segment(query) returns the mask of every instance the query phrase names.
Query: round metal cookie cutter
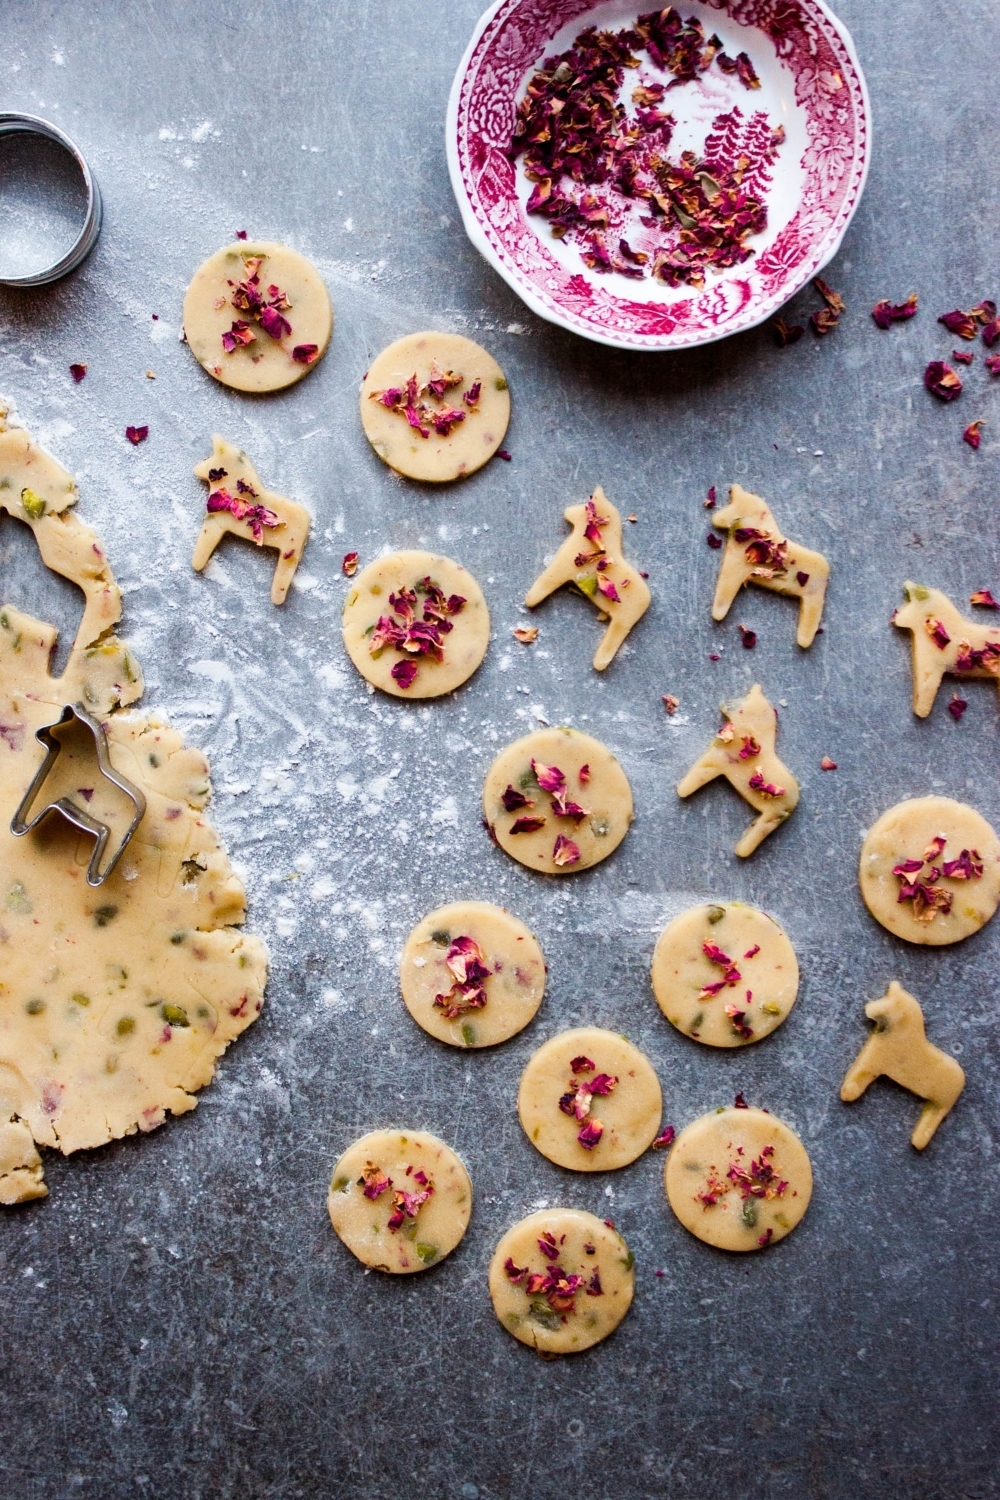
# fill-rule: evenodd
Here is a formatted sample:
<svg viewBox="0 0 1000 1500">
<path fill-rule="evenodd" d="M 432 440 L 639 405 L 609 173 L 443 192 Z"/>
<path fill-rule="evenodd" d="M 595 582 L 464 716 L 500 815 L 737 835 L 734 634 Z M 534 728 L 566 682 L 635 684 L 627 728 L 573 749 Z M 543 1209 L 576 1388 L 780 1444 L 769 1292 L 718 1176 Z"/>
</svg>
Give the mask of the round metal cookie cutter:
<svg viewBox="0 0 1000 1500">
<path fill-rule="evenodd" d="M 0 286 L 29 287 L 46 285 L 59 279 L 78 266 L 92 249 L 99 235 L 102 221 L 102 201 L 98 185 L 82 153 L 73 141 L 58 127 L 39 117 L 21 113 L 0 111 L 0 137 L 13 134 L 32 134 L 54 141 L 71 157 L 79 171 L 86 194 L 86 207 L 82 226 L 75 242 L 51 264 L 24 275 L 6 275 L 0 261 Z"/>
</svg>

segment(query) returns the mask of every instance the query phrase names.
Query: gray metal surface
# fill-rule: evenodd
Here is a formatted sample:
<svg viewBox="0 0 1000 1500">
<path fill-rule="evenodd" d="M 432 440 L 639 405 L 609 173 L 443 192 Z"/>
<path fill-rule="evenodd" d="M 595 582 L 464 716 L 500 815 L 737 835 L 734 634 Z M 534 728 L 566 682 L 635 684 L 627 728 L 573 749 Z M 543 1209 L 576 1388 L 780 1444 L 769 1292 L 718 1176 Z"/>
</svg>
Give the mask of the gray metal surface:
<svg viewBox="0 0 1000 1500">
<path fill-rule="evenodd" d="M 887 623 L 905 577 L 940 585 L 962 603 L 975 586 L 1000 587 L 996 526 L 1000 399 L 978 359 L 959 403 L 943 408 L 921 389 L 923 364 L 954 346 L 935 314 L 996 293 L 995 6 L 841 2 L 872 88 L 876 150 L 866 197 L 829 276 L 850 306 L 835 334 L 778 352 L 765 329 L 683 356 L 620 357 L 533 320 L 463 239 L 441 145 L 445 98 L 479 0 L 438 9 L 353 3 L 4 4 L 0 6 L 0 105 L 50 116 L 78 139 L 106 192 L 105 232 L 81 271 L 40 293 L 0 292 L 0 389 L 81 483 L 80 515 L 98 529 L 127 592 L 123 629 L 147 672 L 146 708 L 166 713 L 213 760 L 213 816 L 250 889 L 250 926 L 270 942 L 273 968 L 263 1017 L 231 1050 L 193 1116 L 75 1159 L 46 1158 L 51 1197 L 0 1220 L 0 1492 L 6 1500 L 358 1496 L 368 1500 L 653 1500 L 987 1499 L 1000 1493 L 996 1472 L 997 970 L 1000 922 L 953 950 L 915 951 L 892 940 L 863 910 L 855 879 L 861 831 L 898 798 L 934 790 L 962 797 L 998 824 L 996 690 L 970 683 L 966 718 L 912 718 L 907 641 Z M 563 1026 L 591 1021 L 625 1030 L 652 1058 L 677 1127 L 741 1089 L 800 1130 L 815 1165 L 815 1199 L 801 1227 L 773 1252 L 737 1260 L 698 1244 L 667 1210 L 658 1154 L 612 1176 L 576 1177 L 543 1161 L 519 1131 L 516 1083 L 531 1049 Z M 455 698 L 420 709 L 369 695 L 340 648 L 341 554 L 386 545 L 439 547 L 471 567 L 489 599 L 496 633 L 482 670 Z M 511 379 L 513 458 L 443 491 L 396 481 L 368 449 L 357 420 L 356 389 L 372 355 L 395 336 L 426 326 L 466 331 L 489 346 Z M 212 383 L 176 338 L 189 274 L 238 228 L 289 241 L 321 267 L 337 309 L 335 340 L 319 369 L 286 394 L 249 400 Z M 490 846 L 479 825 L 479 786 L 493 753 L 539 714 L 594 731 L 621 756 L 639 815 L 619 853 L 592 873 L 556 882 L 535 878 Z M 681 1039 L 659 1015 L 648 984 L 649 955 L 664 918 L 705 894 L 749 898 L 775 911 L 797 944 L 804 984 L 790 1021 L 762 1045 L 723 1056 Z M 464 1057 L 416 1030 L 396 994 L 395 958 L 407 930 L 432 905 L 465 895 L 505 902 L 537 931 L 550 965 L 550 990 L 533 1026 L 496 1052 Z M 484 1282 L 491 1247 L 509 1224 L 543 1199 L 613 1216 L 637 1254 L 636 1303 L 614 1338 L 577 1359 L 542 1364 L 496 1324 Z M 323 1200 L 333 1159 L 361 1131 L 394 1121 L 436 1130 L 464 1155 L 477 1191 L 469 1235 L 442 1267 L 404 1281 L 364 1273 L 331 1233 Z M 649 571 L 654 604 L 607 675 L 589 668 L 600 626 L 584 601 L 562 596 L 542 607 L 535 648 L 512 642 L 524 591 L 563 534 L 561 508 L 599 483 L 626 514 L 630 555 Z M 794 646 L 794 605 L 756 590 L 718 627 L 708 617 L 717 558 L 705 545 L 704 491 L 738 480 L 769 498 L 789 535 L 823 549 L 834 565 L 824 634 L 807 654 Z M 311 505 L 316 527 L 286 607 L 269 604 L 270 561 L 233 541 L 203 578 L 189 568 L 205 492 L 191 472 L 216 430 L 245 446 L 266 483 Z M 758 680 L 783 709 L 779 752 L 804 783 L 797 814 L 745 865 L 730 852 L 750 812 L 720 784 L 681 804 L 672 787 L 714 731 L 718 701 Z M 918 1103 L 884 1081 L 850 1109 L 838 1101 L 839 1080 L 866 1032 L 861 1006 L 896 976 L 923 1000 L 931 1036 L 967 1068 L 967 1090 L 922 1158 L 907 1145 Z M 27 536 L 6 519 L 0 531 L 2 597 L 73 630 L 78 596 L 41 570 Z M 868 309 L 916 289 L 917 320 L 880 334 Z M 959 441 L 974 416 L 988 418 L 978 454 Z M 739 648 L 738 620 L 760 633 L 753 655 Z M 150 425 L 140 449 L 125 442 L 126 423 Z"/>
</svg>

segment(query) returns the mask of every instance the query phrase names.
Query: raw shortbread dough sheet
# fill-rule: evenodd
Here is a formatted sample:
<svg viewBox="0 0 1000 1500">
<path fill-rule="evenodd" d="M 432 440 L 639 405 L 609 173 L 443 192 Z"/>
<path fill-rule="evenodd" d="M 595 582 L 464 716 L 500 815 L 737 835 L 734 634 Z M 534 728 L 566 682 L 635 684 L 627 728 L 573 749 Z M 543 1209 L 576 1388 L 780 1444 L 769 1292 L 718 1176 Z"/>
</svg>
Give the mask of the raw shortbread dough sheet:
<svg viewBox="0 0 1000 1500">
<path fill-rule="evenodd" d="M 419 481 L 439 483 L 460 479 L 476 471 L 492 457 L 504 439 L 511 411 L 507 381 L 496 361 L 479 345 L 463 336 L 423 331 L 400 339 L 385 349 L 372 363 L 360 387 L 360 411 L 363 430 L 378 456 L 400 474 Z"/>
<path fill-rule="evenodd" d="M 775 1116 L 757 1108 L 730 1107 L 708 1113 L 687 1126 L 672 1145 L 665 1168 L 664 1181 L 669 1205 L 684 1227 L 707 1244 L 730 1251 L 753 1251 L 779 1241 L 797 1225 L 810 1203 L 813 1176 L 808 1155 L 796 1133 Z"/>
<path fill-rule="evenodd" d="M 527 867 L 549 874 L 569 874 L 599 863 L 615 850 L 627 832 L 633 817 L 632 790 L 618 761 L 601 742 L 572 728 L 539 729 L 504 748 L 484 778 L 483 811 L 492 836 L 502 849 Z"/>
<path fill-rule="evenodd" d="M 593 1027 L 565 1030 L 542 1045 L 533 1055 L 523 1071 L 518 1094 L 518 1110 L 521 1123 L 530 1141 L 545 1157 L 563 1167 L 587 1173 L 624 1167 L 638 1158 L 652 1143 L 658 1131 L 663 1106 L 659 1082 L 650 1062 L 638 1049 L 619 1034 Z"/>
<path fill-rule="evenodd" d="M 939 946 L 957 942 L 975 933 L 991 919 L 1000 901 L 1000 841 L 991 826 L 973 809 L 948 797 L 930 796 L 902 802 L 884 813 L 866 834 L 861 852 L 859 874 L 862 896 L 871 914 L 890 932 L 914 944 Z"/>
<path fill-rule="evenodd" d="M 472 1187 L 464 1165 L 450 1147 L 429 1132 L 382 1129 L 364 1135 L 345 1152 L 333 1170 L 327 1204 L 333 1228 L 345 1245 L 366 1266 L 396 1274 L 411 1274 L 428 1268 L 448 1256 L 464 1236 L 472 1212 Z"/>
<path fill-rule="evenodd" d="M 208 762 L 160 719 L 120 711 L 142 694 L 142 674 L 127 647 L 110 631 L 120 612 L 120 593 L 95 535 L 65 509 L 77 497 L 70 475 L 18 430 L 0 431 L 0 504 L 33 526 L 44 560 L 83 589 L 88 604 L 62 678 L 48 674 L 56 630 L 6 605 L 0 611 L 0 1061 L 0 1203 L 45 1194 L 35 1142 L 69 1153 L 162 1124 L 167 1114 L 189 1111 L 229 1042 L 255 1020 L 262 1003 L 267 957 L 263 943 L 234 929 L 245 916 L 245 894 L 204 812 L 209 796 Z M 57 720 L 64 705 L 80 702 L 105 725 L 111 764 L 146 794 L 147 813 L 113 874 L 96 890 L 85 882 L 93 841 L 52 813 L 37 832 L 15 839 L 9 822 L 45 753 L 34 731 Z M 66 789 L 106 817 L 118 837 L 125 812 L 80 743 L 71 737 L 39 795 Z"/>
<path fill-rule="evenodd" d="M 486 602 L 478 583 L 466 569 L 450 559 L 421 550 L 394 552 L 375 560 L 352 580 L 345 599 L 342 620 L 343 639 L 350 658 L 363 677 L 385 693 L 408 698 L 430 698 L 451 692 L 471 677 L 482 661 L 489 643 L 490 621 Z"/>
<path fill-rule="evenodd" d="M 424 918 L 408 936 L 399 966 L 402 998 L 414 1020 L 429 1034 L 453 1046 L 475 1048 L 496 1045 L 521 1031 L 535 1015 L 545 990 L 546 967 L 541 948 L 529 929 L 508 911 L 484 902 L 462 901 L 439 908 Z"/>
<path fill-rule="evenodd" d="M 186 293 L 183 308 L 183 327 L 188 345 L 203 368 L 223 384 L 247 393 L 275 392 L 300 380 L 325 353 L 333 328 L 333 313 L 326 287 L 314 266 L 299 253 L 278 242 L 248 241 L 226 246 L 207 259 L 196 271 Z"/>
<path fill-rule="evenodd" d="M 622 1237 L 608 1224 L 586 1211 L 556 1208 L 533 1213 L 511 1228 L 499 1242 L 490 1265 L 489 1288 L 497 1318 L 514 1337 L 542 1354 L 554 1355 L 580 1352 L 607 1337 L 616 1328 L 630 1307 L 635 1287 L 634 1257 Z"/>
<path fill-rule="evenodd" d="M 762 1039 L 782 1024 L 796 999 L 799 977 L 798 965 L 792 944 L 775 920 L 759 909 L 740 902 L 702 904 L 679 915 L 660 935 L 652 961 L 652 984 L 660 1009 L 677 1029 L 706 1045 L 725 1048 L 742 1046 Z"/>
</svg>

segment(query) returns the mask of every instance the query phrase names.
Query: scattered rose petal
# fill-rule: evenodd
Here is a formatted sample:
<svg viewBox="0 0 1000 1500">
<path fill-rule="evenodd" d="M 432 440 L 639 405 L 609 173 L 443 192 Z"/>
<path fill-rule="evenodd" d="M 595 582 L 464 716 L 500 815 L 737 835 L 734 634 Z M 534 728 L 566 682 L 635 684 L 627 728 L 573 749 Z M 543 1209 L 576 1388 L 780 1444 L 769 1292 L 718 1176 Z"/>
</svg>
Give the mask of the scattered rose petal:
<svg viewBox="0 0 1000 1500">
<path fill-rule="evenodd" d="M 988 608 L 996 610 L 1000 610 L 1000 603 L 993 596 L 991 591 L 987 588 L 977 590 L 970 595 L 970 604 Z"/>
<path fill-rule="evenodd" d="M 824 300 L 831 311 L 839 317 L 847 308 L 841 296 L 820 277 L 816 275 L 813 279 L 812 284 Z"/>
<path fill-rule="evenodd" d="M 948 711 L 956 723 L 960 721 L 968 706 L 968 702 L 959 695 L 955 693 L 947 706 Z"/>
<path fill-rule="evenodd" d="M 758 1246 L 762 1248 L 766 1247 L 770 1242 L 773 1237 L 773 1227 L 769 1227 L 758 1238 Z"/>
<path fill-rule="evenodd" d="M 75 383 L 79 383 L 85 378 L 88 369 L 88 365 L 84 363 L 74 363 L 69 366 L 69 370 Z"/>
<path fill-rule="evenodd" d="M 357 551 L 350 551 L 345 554 L 342 561 L 342 571 L 345 576 L 352 577 L 356 574 L 359 562 L 359 555 Z"/>
<path fill-rule="evenodd" d="M 967 426 L 964 430 L 962 436 L 964 442 L 974 449 L 978 449 L 981 444 L 981 429 L 984 424 L 982 419 L 976 419 Z"/>
<path fill-rule="evenodd" d="M 540 788 L 544 791 L 551 793 L 564 792 L 566 787 L 566 778 L 561 769 L 555 766 L 548 766 L 532 758 L 531 768 Z"/>
<path fill-rule="evenodd" d="M 767 782 L 760 771 L 756 771 L 749 779 L 749 787 L 760 795 L 771 798 L 777 798 L 785 795 L 785 789 Z"/>
<path fill-rule="evenodd" d="M 1000 319 L 994 318 L 983 325 L 981 332 L 982 340 L 987 347 L 992 347 L 1000 336 Z"/>
<path fill-rule="evenodd" d="M 594 1148 L 599 1143 L 604 1131 L 603 1123 L 597 1119 L 591 1119 L 586 1122 L 578 1133 L 577 1138 L 582 1147 L 589 1150 Z"/>
<path fill-rule="evenodd" d="M 895 322 L 908 320 L 914 316 L 918 307 L 917 293 L 911 293 L 902 304 L 892 304 L 886 299 L 879 301 L 872 310 L 872 317 L 880 329 L 887 330 Z"/>
<path fill-rule="evenodd" d="M 936 359 L 928 364 L 924 373 L 924 384 L 929 391 L 943 401 L 950 402 L 960 395 L 962 388 L 961 377 L 946 363 Z"/>
<path fill-rule="evenodd" d="M 505 449 L 497 449 L 497 457 L 505 461 L 510 462 L 512 458 L 510 452 Z"/>
<path fill-rule="evenodd" d="M 546 819 L 542 816 L 532 815 L 518 817 L 509 829 L 509 834 L 533 833 L 545 826 Z"/>
<path fill-rule="evenodd" d="M 761 89 L 761 83 L 754 69 L 750 58 L 746 52 L 740 52 L 736 59 L 736 72 L 742 84 L 749 90 Z"/>
<path fill-rule="evenodd" d="M 664 694 L 662 698 L 668 716 L 673 716 L 679 706 L 680 699 L 671 694 Z"/>
<path fill-rule="evenodd" d="M 971 365 L 974 361 L 974 354 L 970 351 L 965 351 L 954 349 L 952 351 L 952 358 L 958 362 L 967 365 Z"/>
<path fill-rule="evenodd" d="M 136 446 L 147 439 L 149 431 L 148 425 L 136 426 L 130 425 L 125 428 L 125 435 L 128 441 L 134 446 Z"/>
<path fill-rule="evenodd" d="M 556 839 L 553 851 L 553 862 L 558 866 L 563 867 L 577 863 L 581 857 L 579 846 L 571 840 L 560 834 Z"/>
<path fill-rule="evenodd" d="M 721 549 L 723 545 L 722 539 L 715 533 L 709 533 L 706 537 L 706 542 L 710 549 L 717 550 Z"/>
<path fill-rule="evenodd" d="M 795 344 L 803 335 L 805 330 L 803 325 L 790 325 L 780 316 L 774 318 L 771 324 L 776 345 L 781 348 Z"/>
<path fill-rule="evenodd" d="M 822 771 L 831 771 L 837 769 L 837 764 L 833 759 L 828 756 L 824 756 L 819 764 Z"/>
<path fill-rule="evenodd" d="M 741 638 L 741 642 L 744 648 L 749 650 L 754 649 L 757 643 L 757 637 L 756 632 L 740 624 L 738 628 Z"/>
<path fill-rule="evenodd" d="M 537 639 L 539 632 L 539 627 L 519 627 L 514 629 L 513 634 L 515 639 L 522 644 L 531 644 Z"/>
<path fill-rule="evenodd" d="M 992 377 L 1000 374 L 1000 355 L 986 357 L 984 362 Z"/>
<path fill-rule="evenodd" d="M 292 350 L 292 356 L 293 361 L 308 365 L 313 363 L 318 358 L 319 352 L 318 346 L 314 344 L 298 344 Z"/>
<path fill-rule="evenodd" d="M 709 489 L 705 500 L 703 503 L 703 507 L 710 510 L 714 508 L 716 504 L 716 486 L 712 485 Z"/>
<path fill-rule="evenodd" d="M 714 662 L 718 662 L 721 658 L 719 654 L 714 652 L 709 652 L 709 660 Z"/>
<path fill-rule="evenodd" d="M 829 307 L 825 307 L 810 314 L 810 322 L 816 336 L 824 336 L 835 329 L 839 322 L 839 316 Z"/>
<path fill-rule="evenodd" d="M 580 767 L 578 774 L 578 779 L 581 784 L 586 784 L 590 782 L 591 778 L 591 773 L 589 764 L 585 764 Z"/>
<path fill-rule="evenodd" d="M 247 231 L 244 229 L 239 229 L 235 231 L 235 235 L 238 240 L 245 241 L 247 238 Z"/>
<path fill-rule="evenodd" d="M 390 675 L 400 688 L 407 689 L 411 686 L 418 673 L 418 667 L 416 663 L 407 659 L 401 659 L 392 667 Z"/>
<path fill-rule="evenodd" d="M 970 314 L 957 309 L 938 317 L 937 321 L 945 326 L 950 332 L 967 340 L 971 340 L 976 337 L 977 327 L 977 320 Z"/>
<path fill-rule="evenodd" d="M 734 1102 L 734 1107 L 738 1109 L 749 1109 L 749 1106 L 745 1099 L 744 1095 L 742 1091 L 736 1094 Z"/>
<path fill-rule="evenodd" d="M 621 598 L 613 581 L 602 576 L 598 576 L 596 581 L 599 592 L 605 597 L 613 602 L 621 602 Z"/>
<path fill-rule="evenodd" d="M 673 1142 L 676 1136 L 676 1129 L 671 1125 L 667 1125 L 656 1138 L 652 1143 L 651 1149 L 664 1149 L 669 1147 Z"/>
<path fill-rule="evenodd" d="M 520 790 L 509 783 L 501 798 L 506 811 L 511 812 L 523 807 L 535 806 L 534 801 L 530 799 Z"/>
</svg>

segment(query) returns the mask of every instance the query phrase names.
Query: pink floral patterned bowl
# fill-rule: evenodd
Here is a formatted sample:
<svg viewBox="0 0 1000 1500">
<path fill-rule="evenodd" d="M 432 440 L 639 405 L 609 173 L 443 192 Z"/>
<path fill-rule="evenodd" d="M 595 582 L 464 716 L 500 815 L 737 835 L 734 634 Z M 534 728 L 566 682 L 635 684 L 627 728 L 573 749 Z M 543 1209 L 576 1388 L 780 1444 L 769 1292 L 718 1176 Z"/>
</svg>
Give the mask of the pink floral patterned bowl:
<svg viewBox="0 0 1000 1500">
<path fill-rule="evenodd" d="M 644 39 L 622 73 L 623 86 L 607 105 L 617 120 L 604 140 L 640 139 L 640 182 L 655 189 L 635 194 L 614 165 L 609 186 L 590 188 L 558 174 L 548 184 L 527 176 L 524 150 L 511 154 L 518 105 L 543 61 L 567 53 L 586 26 L 610 32 L 635 27 L 643 7 L 612 0 L 497 0 L 478 25 L 456 75 L 449 102 L 446 137 L 450 176 L 467 232 L 474 245 L 535 313 L 597 342 L 628 349 L 665 350 L 710 342 L 762 323 L 808 282 L 835 255 L 862 195 L 872 147 L 867 88 L 850 36 L 821 0 L 689 0 L 679 12 L 650 12 L 639 25 Z M 678 244 L 715 225 L 714 203 L 733 204 L 740 212 L 749 197 L 756 223 L 701 273 L 677 272 Z M 677 168 L 690 179 L 683 206 L 655 188 Z M 551 194 L 567 193 L 570 207 L 553 214 Z M 719 198 L 720 181 L 735 196 Z"/>
</svg>

